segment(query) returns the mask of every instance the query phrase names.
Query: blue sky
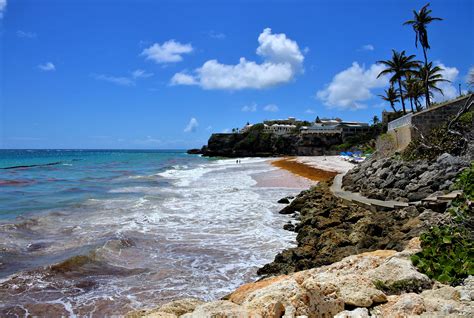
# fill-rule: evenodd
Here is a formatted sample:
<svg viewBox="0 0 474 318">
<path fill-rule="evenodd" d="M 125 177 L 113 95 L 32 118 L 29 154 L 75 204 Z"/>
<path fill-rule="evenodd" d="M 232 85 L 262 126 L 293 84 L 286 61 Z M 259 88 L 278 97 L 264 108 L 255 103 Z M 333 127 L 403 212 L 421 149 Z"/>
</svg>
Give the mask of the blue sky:
<svg viewBox="0 0 474 318">
<path fill-rule="evenodd" d="M 374 79 L 380 68 L 375 61 L 390 58 L 391 49 L 403 50 L 422 58 L 422 51 L 414 46 L 415 37 L 412 28 L 401 24 L 412 17 L 412 10 L 421 8 L 427 1 L 206 1 L 8 0 L 0 0 L 1 23 L 0 38 L 0 148 L 181 148 L 198 147 L 205 143 L 212 132 L 220 132 L 265 119 L 294 117 L 311 120 L 317 117 L 341 117 L 348 120 L 368 121 L 384 109 L 390 109 L 377 96 L 387 85 L 387 79 Z M 444 87 L 447 97 L 455 96 L 459 82 L 466 89 L 465 78 L 474 61 L 472 20 L 474 9 L 472 0 L 450 1 L 431 1 L 432 14 L 445 19 L 428 26 L 431 45 L 428 58 L 445 67 L 445 75 L 453 83 Z"/>
</svg>

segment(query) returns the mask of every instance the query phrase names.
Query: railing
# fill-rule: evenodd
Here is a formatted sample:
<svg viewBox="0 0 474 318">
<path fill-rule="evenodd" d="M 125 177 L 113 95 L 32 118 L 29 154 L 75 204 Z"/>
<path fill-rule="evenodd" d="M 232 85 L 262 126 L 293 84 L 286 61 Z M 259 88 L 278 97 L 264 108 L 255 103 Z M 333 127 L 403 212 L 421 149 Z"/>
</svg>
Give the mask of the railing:
<svg viewBox="0 0 474 318">
<path fill-rule="evenodd" d="M 405 126 L 407 126 L 411 125 L 413 113 L 410 113 L 403 116 L 388 123 L 388 131 L 389 131 Z"/>
</svg>

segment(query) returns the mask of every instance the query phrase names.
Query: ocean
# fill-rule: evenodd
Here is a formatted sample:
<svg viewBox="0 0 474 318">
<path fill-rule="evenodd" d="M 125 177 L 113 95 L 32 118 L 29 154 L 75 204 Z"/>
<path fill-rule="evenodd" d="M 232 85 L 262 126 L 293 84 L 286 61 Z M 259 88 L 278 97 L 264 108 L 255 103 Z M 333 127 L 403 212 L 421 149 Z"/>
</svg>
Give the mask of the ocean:
<svg viewBox="0 0 474 318">
<path fill-rule="evenodd" d="M 161 303 L 184 297 L 193 297 L 210 300 L 224 296 L 243 283 L 257 279 L 256 270 L 273 259 L 277 252 L 294 245 L 295 233 L 282 230 L 289 217 L 277 214 L 281 206 L 275 202 L 281 197 L 298 194 L 298 189 L 258 186 L 253 176 L 277 169 L 261 158 L 243 158 L 240 165 L 233 159 L 210 159 L 178 151 L 99 150 L 0 150 L 0 317 L 33 315 L 60 316 L 104 316 L 121 315 L 136 308 L 153 307 Z"/>
</svg>

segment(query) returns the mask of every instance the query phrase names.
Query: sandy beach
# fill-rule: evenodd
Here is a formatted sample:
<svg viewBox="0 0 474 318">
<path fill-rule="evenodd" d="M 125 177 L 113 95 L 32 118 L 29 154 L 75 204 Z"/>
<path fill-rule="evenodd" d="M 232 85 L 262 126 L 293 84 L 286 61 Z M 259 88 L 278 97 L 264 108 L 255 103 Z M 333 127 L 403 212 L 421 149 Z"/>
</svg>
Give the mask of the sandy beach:
<svg viewBox="0 0 474 318">
<path fill-rule="evenodd" d="M 343 160 L 337 156 L 317 156 L 305 157 L 301 156 L 299 157 L 288 157 L 268 160 L 272 166 L 279 168 L 270 172 L 263 173 L 252 175 L 257 182 L 257 186 L 262 187 L 282 187 L 300 189 L 306 189 L 317 184 L 320 181 L 329 181 L 337 174 L 347 172 L 355 165 Z"/>
</svg>

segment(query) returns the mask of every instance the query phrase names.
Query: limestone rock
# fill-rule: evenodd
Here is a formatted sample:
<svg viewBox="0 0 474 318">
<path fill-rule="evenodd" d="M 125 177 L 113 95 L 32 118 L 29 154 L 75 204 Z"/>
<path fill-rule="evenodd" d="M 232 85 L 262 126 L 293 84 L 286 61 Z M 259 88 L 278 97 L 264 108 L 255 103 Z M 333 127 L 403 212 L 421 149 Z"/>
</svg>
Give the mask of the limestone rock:
<svg viewBox="0 0 474 318">
<path fill-rule="evenodd" d="M 358 309 L 350 310 L 351 311 L 347 310 L 343 311 L 333 317 L 336 318 L 368 318 L 372 316 L 370 316 L 367 308 L 356 308 Z"/>
<path fill-rule="evenodd" d="M 190 312 L 194 311 L 197 306 L 203 304 L 204 302 L 200 300 L 193 298 L 185 298 L 183 299 L 177 300 L 164 304 L 153 309 L 145 310 L 139 310 L 131 312 L 126 315 L 127 318 L 136 318 L 140 317 L 153 318 L 170 318 L 177 317 Z"/>
<path fill-rule="evenodd" d="M 241 306 L 226 300 L 220 300 L 218 301 L 209 302 L 198 306 L 196 308 L 192 313 L 188 313 L 179 317 L 184 318 L 194 318 L 211 317 L 216 318 L 239 317 L 260 317 L 259 313 L 252 312 Z"/>
</svg>

